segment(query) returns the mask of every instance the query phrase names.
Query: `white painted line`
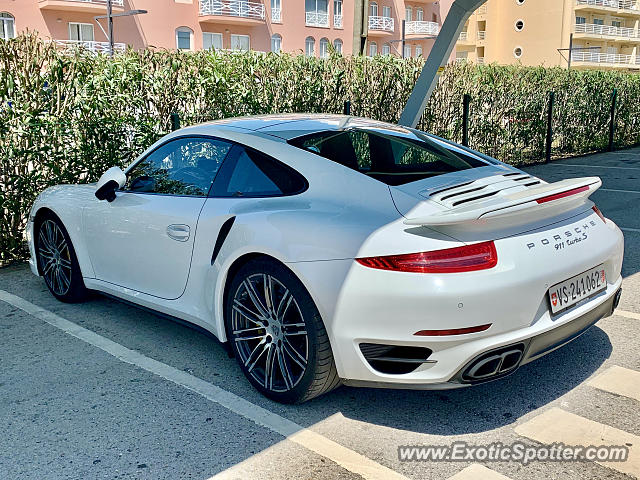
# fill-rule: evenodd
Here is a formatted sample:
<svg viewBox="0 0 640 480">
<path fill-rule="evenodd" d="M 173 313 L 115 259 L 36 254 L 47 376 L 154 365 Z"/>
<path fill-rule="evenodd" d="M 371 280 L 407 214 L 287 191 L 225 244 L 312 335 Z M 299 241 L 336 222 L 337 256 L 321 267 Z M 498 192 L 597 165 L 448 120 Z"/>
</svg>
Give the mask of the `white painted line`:
<svg viewBox="0 0 640 480">
<path fill-rule="evenodd" d="M 621 193 L 625 193 L 636 194 L 640 194 L 640 191 L 631 190 L 613 189 L 605 188 L 601 188 L 597 190 L 600 191 L 610 192 Z"/>
<path fill-rule="evenodd" d="M 573 164 L 569 164 L 552 162 L 545 165 L 561 166 L 572 167 L 577 167 L 581 168 L 585 167 L 590 168 L 612 169 L 629 170 L 640 170 L 640 167 L 620 167 L 608 166 L 588 164 L 589 165 Z"/>
<path fill-rule="evenodd" d="M 333 461 L 344 468 L 369 480 L 384 480 L 388 479 L 407 480 L 404 476 L 382 465 L 323 436 L 305 428 L 277 414 L 265 409 L 221 388 L 173 367 L 153 359 L 106 338 L 8 292 L 0 289 L 0 300 L 22 310 L 72 336 L 104 351 L 122 361 L 138 367 L 154 374 L 196 393 L 253 422 L 285 437 L 312 451 Z"/>
<path fill-rule="evenodd" d="M 514 428 L 516 433 L 544 444 L 562 443 L 566 445 L 597 446 L 606 445 L 629 446 L 629 456 L 625 462 L 595 462 L 612 469 L 636 477 L 640 477 L 640 437 L 604 424 L 590 420 L 555 407 Z"/>
<path fill-rule="evenodd" d="M 629 318 L 631 319 L 640 320 L 640 314 L 639 314 L 618 309 L 616 309 L 613 314 L 613 315 L 617 315 Z"/>
<path fill-rule="evenodd" d="M 631 232 L 640 233 L 640 229 L 631 228 L 627 228 L 619 227 L 622 231 L 626 231 Z"/>
<path fill-rule="evenodd" d="M 476 480 L 480 479 L 485 480 L 510 480 L 510 478 L 503 475 L 480 464 L 472 464 L 451 477 L 447 480 Z"/>
<path fill-rule="evenodd" d="M 602 390 L 619 395 L 625 396 L 640 401 L 640 372 L 618 366 L 612 366 L 602 373 L 588 382 L 589 385 Z"/>
</svg>

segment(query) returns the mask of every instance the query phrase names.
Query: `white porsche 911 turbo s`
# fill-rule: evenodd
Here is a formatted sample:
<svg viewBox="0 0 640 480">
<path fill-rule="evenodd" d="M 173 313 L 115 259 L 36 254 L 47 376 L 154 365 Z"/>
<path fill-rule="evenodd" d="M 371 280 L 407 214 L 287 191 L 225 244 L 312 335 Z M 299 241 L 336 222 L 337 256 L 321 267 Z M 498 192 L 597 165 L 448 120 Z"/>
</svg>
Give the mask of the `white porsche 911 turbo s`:
<svg viewBox="0 0 640 480">
<path fill-rule="evenodd" d="M 32 271 L 43 277 L 54 296 L 69 303 L 82 300 L 88 290 L 104 292 L 201 327 L 226 343 L 249 381 L 266 396 L 281 402 L 303 402 L 343 384 L 362 386 L 439 389 L 466 386 L 499 378 L 571 341 L 616 307 L 622 287 L 623 234 L 611 220 L 606 219 L 588 198 L 602 183 L 595 176 L 548 183 L 472 150 L 416 130 L 366 119 L 331 115 L 287 115 L 229 119 L 181 129 L 157 141 L 124 171 L 114 166 L 95 184 L 51 187 L 38 196 L 27 225 Z"/>
</svg>

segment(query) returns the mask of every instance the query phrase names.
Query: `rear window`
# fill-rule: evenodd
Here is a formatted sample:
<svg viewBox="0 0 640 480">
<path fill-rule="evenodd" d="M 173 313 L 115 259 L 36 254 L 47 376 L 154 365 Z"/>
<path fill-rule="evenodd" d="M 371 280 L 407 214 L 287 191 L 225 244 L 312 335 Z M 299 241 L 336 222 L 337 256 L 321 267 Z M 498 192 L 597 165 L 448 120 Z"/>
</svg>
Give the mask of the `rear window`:
<svg viewBox="0 0 640 480">
<path fill-rule="evenodd" d="M 425 178 L 472 168 L 487 166 L 486 162 L 473 156 L 451 151 L 430 140 L 427 136 L 407 129 L 350 128 L 343 130 L 322 131 L 289 140 L 289 143 L 372 177 L 389 185 L 400 185 Z"/>
</svg>

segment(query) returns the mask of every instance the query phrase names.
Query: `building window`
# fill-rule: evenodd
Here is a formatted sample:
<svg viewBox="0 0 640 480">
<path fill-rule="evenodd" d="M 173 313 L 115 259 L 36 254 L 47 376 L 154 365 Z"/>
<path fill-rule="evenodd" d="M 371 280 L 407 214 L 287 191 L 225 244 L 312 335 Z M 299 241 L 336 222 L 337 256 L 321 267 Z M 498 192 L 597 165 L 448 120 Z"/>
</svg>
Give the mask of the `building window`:
<svg viewBox="0 0 640 480">
<path fill-rule="evenodd" d="M 6 12 L 2 12 L 0 15 L 0 40 L 7 40 L 11 39 L 15 37 L 15 21 L 14 17 L 10 14 Z"/>
<path fill-rule="evenodd" d="M 516 47 L 513 52 L 515 58 L 521 58 L 523 52 L 521 47 Z"/>
<path fill-rule="evenodd" d="M 387 6 L 383 6 L 383 10 L 382 8 L 383 15 L 382 16 L 386 18 L 390 18 L 391 16 L 391 7 Z"/>
<path fill-rule="evenodd" d="M 377 55 L 377 46 L 376 42 L 370 42 L 369 47 L 369 56 L 371 56 L 372 57 Z"/>
<path fill-rule="evenodd" d="M 525 0 L 516 0 L 516 4 L 519 5 L 523 5 L 525 2 Z"/>
<path fill-rule="evenodd" d="M 310 26 L 325 27 L 329 26 L 328 4 L 328 0 L 305 0 L 306 24 Z"/>
<path fill-rule="evenodd" d="M 343 51 L 343 43 L 341 39 L 335 39 L 333 43 L 334 48 L 336 52 L 337 53 L 341 55 Z"/>
<path fill-rule="evenodd" d="M 406 7 L 405 10 L 405 20 L 408 22 L 412 21 L 412 8 L 410 7 Z"/>
<path fill-rule="evenodd" d="M 388 43 L 385 43 L 382 47 L 382 55 L 386 56 L 390 55 L 391 51 L 390 46 Z"/>
<path fill-rule="evenodd" d="M 378 6 L 376 2 L 371 2 L 370 5 L 370 16 L 378 16 Z"/>
<path fill-rule="evenodd" d="M 73 22 L 69 22 L 69 39 L 74 41 L 78 41 L 87 42 L 94 41 L 94 28 L 92 24 L 79 23 Z"/>
<path fill-rule="evenodd" d="M 576 24 L 586 24 L 586 17 L 576 16 Z"/>
<path fill-rule="evenodd" d="M 614 27 L 618 28 L 622 27 L 622 22 L 619 20 L 612 20 L 611 25 Z"/>
<path fill-rule="evenodd" d="M 516 31 L 522 31 L 524 27 L 524 21 L 522 20 L 518 20 L 517 22 L 516 20 L 514 27 Z"/>
<path fill-rule="evenodd" d="M 214 49 L 218 50 L 223 48 L 223 37 L 221 33 L 215 33 L 203 32 L 203 49 Z"/>
<path fill-rule="evenodd" d="M 250 48 L 250 39 L 249 35 L 243 35 L 231 34 L 231 49 L 239 51 L 248 51 Z"/>
<path fill-rule="evenodd" d="M 187 27 L 181 27 L 176 30 L 176 41 L 177 49 L 182 50 L 192 50 L 192 40 L 193 34 L 192 30 Z"/>
<path fill-rule="evenodd" d="M 419 7 L 418 7 L 416 11 L 416 21 L 423 21 L 424 19 L 424 12 L 423 8 Z"/>
<path fill-rule="evenodd" d="M 410 58 L 412 53 L 412 49 L 411 45 L 405 45 L 404 50 L 404 58 Z"/>
<path fill-rule="evenodd" d="M 305 55 L 309 57 L 313 57 L 315 54 L 315 39 L 312 37 L 307 37 L 305 41 Z"/>
<path fill-rule="evenodd" d="M 281 52 L 281 48 L 282 38 L 279 34 L 274 34 L 271 38 L 271 51 L 275 53 L 279 53 Z"/>
<path fill-rule="evenodd" d="M 423 53 L 422 46 L 418 45 L 417 45 L 415 49 L 415 55 L 416 57 L 420 57 L 422 54 Z"/>
<path fill-rule="evenodd" d="M 282 18 L 282 15 L 281 0 L 271 0 L 271 18 L 272 22 L 281 22 Z"/>
<path fill-rule="evenodd" d="M 343 19 L 342 0 L 334 0 L 334 28 L 342 28 L 343 26 Z"/>
<path fill-rule="evenodd" d="M 320 58 L 328 58 L 329 54 L 329 40 L 326 38 L 322 38 L 319 43 L 319 54 Z"/>
<path fill-rule="evenodd" d="M 597 25 L 604 25 L 604 19 L 594 18 L 593 21 L 594 24 Z"/>
</svg>

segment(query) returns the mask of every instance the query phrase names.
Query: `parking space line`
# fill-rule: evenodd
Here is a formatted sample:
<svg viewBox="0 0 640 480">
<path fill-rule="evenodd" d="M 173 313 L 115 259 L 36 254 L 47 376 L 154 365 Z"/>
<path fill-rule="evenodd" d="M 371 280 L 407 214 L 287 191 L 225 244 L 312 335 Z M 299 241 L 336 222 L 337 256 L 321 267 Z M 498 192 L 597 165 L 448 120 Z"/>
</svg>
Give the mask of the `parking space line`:
<svg viewBox="0 0 640 480">
<path fill-rule="evenodd" d="M 591 168 L 611 169 L 630 170 L 640 170 L 640 167 L 618 167 L 614 166 L 592 165 L 593 164 L 585 165 L 575 164 L 555 163 L 549 163 L 545 165 L 562 166 L 571 167 L 575 167 L 584 168 L 582 167 Z"/>
<path fill-rule="evenodd" d="M 624 227 L 618 227 L 623 231 L 631 232 L 640 233 L 640 229 L 630 228 Z"/>
<path fill-rule="evenodd" d="M 601 188 L 597 190 L 599 191 L 610 192 L 621 193 L 640 194 L 640 191 L 630 190 L 616 189 L 602 188 Z"/>
<path fill-rule="evenodd" d="M 480 464 L 472 464 L 449 478 L 448 480 L 475 480 L 479 479 L 488 480 L 510 480 L 510 478 L 499 473 Z"/>
<path fill-rule="evenodd" d="M 631 319 L 640 320 L 640 314 L 639 314 L 618 309 L 616 309 L 613 314 L 613 315 L 617 315 L 629 318 Z"/>
<path fill-rule="evenodd" d="M 136 366 L 185 388 L 261 426 L 281 435 L 314 452 L 331 460 L 342 467 L 369 480 L 407 480 L 404 476 L 368 458 L 298 424 L 219 387 L 169 365 L 165 364 L 115 342 L 6 291 L 0 289 L 0 300 L 27 313 L 72 336 L 106 352 L 123 362 Z"/>
<path fill-rule="evenodd" d="M 566 445 L 597 446 L 603 445 L 616 446 L 629 446 L 629 456 L 625 462 L 603 462 L 597 461 L 596 463 L 629 475 L 640 477 L 640 437 L 604 424 L 587 419 L 559 408 L 554 407 L 515 428 L 517 434 L 545 444 L 562 443 Z"/>
<path fill-rule="evenodd" d="M 635 399 L 640 401 L 640 372 L 622 367 L 618 366 L 612 366 L 593 379 L 587 382 L 590 386 L 597 388 L 601 390 Z"/>
</svg>

